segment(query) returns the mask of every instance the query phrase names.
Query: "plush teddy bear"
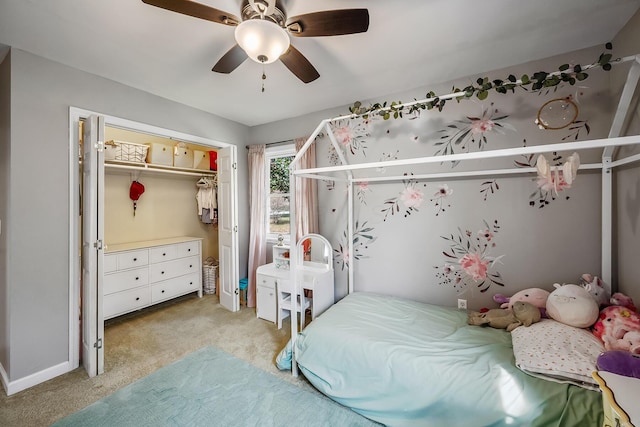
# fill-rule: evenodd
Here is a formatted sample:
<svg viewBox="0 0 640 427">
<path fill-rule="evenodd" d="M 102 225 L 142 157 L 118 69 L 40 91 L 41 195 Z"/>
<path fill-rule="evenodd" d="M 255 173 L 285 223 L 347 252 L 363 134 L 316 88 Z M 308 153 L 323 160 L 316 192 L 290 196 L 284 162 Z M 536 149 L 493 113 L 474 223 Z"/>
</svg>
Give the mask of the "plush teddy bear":
<svg viewBox="0 0 640 427">
<path fill-rule="evenodd" d="M 516 292 L 512 297 L 506 297 L 501 294 L 495 294 L 493 298 L 494 301 L 500 304 L 500 308 L 511 310 L 513 304 L 518 301 L 522 301 L 527 302 L 539 308 L 542 317 L 546 317 L 546 303 L 550 292 L 540 288 L 529 288 Z"/>
<path fill-rule="evenodd" d="M 620 350 L 640 354 L 640 315 L 626 307 L 622 306 L 610 306 L 602 309 L 598 320 L 593 326 L 592 330 L 594 335 L 602 341 L 606 350 Z"/>
<path fill-rule="evenodd" d="M 599 312 L 599 306 L 591 295 L 583 287 L 573 284 L 567 284 L 561 285 L 557 283 L 554 284 L 555 290 L 549 294 L 546 306 L 547 315 L 551 318 L 562 323 L 579 328 L 587 328 L 594 324 L 598 318 Z"/>
<path fill-rule="evenodd" d="M 487 325 L 494 328 L 501 329 L 505 329 L 509 332 L 521 325 L 528 326 L 541 320 L 540 313 L 538 308 L 532 304 L 522 301 L 517 301 L 512 306 L 512 310 L 498 308 L 489 310 L 485 312 L 470 312 L 468 316 L 468 324 L 473 325 Z"/>
</svg>

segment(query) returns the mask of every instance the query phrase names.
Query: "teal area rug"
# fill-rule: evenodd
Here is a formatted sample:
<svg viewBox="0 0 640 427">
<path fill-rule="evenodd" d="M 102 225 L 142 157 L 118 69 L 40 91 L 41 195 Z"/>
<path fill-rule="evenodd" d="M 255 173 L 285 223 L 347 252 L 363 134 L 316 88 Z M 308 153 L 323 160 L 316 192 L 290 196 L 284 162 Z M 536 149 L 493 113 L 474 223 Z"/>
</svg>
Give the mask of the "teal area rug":
<svg viewBox="0 0 640 427">
<path fill-rule="evenodd" d="M 206 347 L 127 386 L 74 414 L 54 423 L 54 427 L 81 426 L 137 426 L 274 426 L 373 426 L 377 424 L 326 398 L 314 394 L 264 371 L 217 348 Z"/>
</svg>

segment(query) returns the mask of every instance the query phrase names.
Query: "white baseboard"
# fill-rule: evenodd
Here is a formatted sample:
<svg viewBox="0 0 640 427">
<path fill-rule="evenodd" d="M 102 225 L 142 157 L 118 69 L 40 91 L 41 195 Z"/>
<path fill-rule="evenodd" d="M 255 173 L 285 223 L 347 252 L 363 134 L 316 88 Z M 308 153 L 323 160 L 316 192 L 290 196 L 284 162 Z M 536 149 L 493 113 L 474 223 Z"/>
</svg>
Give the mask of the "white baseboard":
<svg viewBox="0 0 640 427">
<path fill-rule="evenodd" d="M 0 379 L 2 383 L 2 385 L 5 391 L 5 393 L 9 394 L 8 391 L 8 385 L 9 381 L 8 380 L 8 376 L 1 362 L 0 364 Z"/>
<path fill-rule="evenodd" d="M 7 395 L 9 396 L 46 381 L 68 372 L 72 370 L 70 362 L 64 362 L 59 364 L 11 382 L 8 380 L 8 376 L 5 371 L 2 365 L 0 363 L 0 374 L 2 378 L 2 384 Z"/>
</svg>

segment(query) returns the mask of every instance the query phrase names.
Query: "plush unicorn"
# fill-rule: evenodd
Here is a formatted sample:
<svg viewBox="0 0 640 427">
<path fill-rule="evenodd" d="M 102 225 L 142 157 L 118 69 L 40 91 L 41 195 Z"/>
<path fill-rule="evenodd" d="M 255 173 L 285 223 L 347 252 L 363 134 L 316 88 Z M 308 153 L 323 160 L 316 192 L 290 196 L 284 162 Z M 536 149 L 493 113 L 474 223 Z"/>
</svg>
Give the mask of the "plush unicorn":
<svg viewBox="0 0 640 427">
<path fill-rule="evenodd" d="M 591 274 L 586 273 L 581 276 L 581 281 L 580 285 L 591 295 L 601 308 L 602 307 L 610 304 L 610 297 L 607 288 L 606 284 L 600 278 L 596 276 L 592 276 Z"/>
</svg>

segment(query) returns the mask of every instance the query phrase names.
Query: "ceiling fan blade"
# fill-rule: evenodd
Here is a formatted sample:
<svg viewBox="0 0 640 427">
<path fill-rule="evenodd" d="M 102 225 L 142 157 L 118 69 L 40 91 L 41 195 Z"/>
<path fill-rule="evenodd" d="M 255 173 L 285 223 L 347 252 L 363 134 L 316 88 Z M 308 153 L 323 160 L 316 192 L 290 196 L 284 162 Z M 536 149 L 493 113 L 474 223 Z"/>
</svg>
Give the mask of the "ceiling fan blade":
<svg viewBox="0 0 640 427">
<path fill-rule="evenodd" d="M 214 66 L 211 70 L 215 72 L 229 74 L 245 61 L 248 57 L 247 53 L 237 44 L 229 50 Z"/>
<path fill-rule="evenodd" d="M 315 80 L 320 76 L 318 72 L 302 53 L 301 53 L 291 44 L 289 48 L 284 54 L 280 56 L 280 59 L 289 70 L 304 83 L 309 83 Z"/>
<path fill-rule="evenodd" d="M 288 19 L 285 25 L 289 31 L 291 35 L 301 37 L 332 36 L 367 32 L 369 23 L 369 14 L 367 9 L 344 9 L 315 12 L 296 16 Z"/>
<path fill-rule="evenodd" d="M 183 14 L 202 19 L 231 26 L 239 25 L 240 19 L 232 14 L 227 13 L 209 6 L 190 0 L 142 0 L 144 3 L 161 8 Z"/>
</svg>

